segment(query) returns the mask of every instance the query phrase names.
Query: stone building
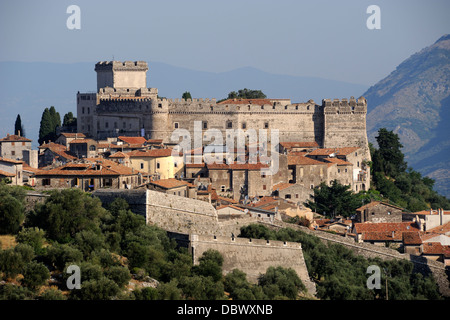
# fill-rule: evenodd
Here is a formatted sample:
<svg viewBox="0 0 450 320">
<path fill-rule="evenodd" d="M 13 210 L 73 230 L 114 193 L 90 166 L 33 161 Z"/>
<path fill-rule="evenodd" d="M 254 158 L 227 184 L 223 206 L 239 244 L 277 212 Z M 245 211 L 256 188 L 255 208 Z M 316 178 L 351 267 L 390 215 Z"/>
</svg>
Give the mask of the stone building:
<svg viewBox="0 0 450 320">
<path fill-rule="evenodd" d="M 93 139 L 102 139 L 113 136 L 142 136 L 148 139 L 157 139 L 167 143 L 176 143 L 170 139 L 175 129 L 185 129 L 183 139 L 190 140 L 194 146 L 194 128 L 198 129 L 202 145 L 209 143 L 204 137 L 208 129 L 218 130 L 225 139 L 230 135 L 229 130 L 241 129 L 248 133 L 250 129 L 266 129 L 269 143 L 272 131 L 276 129 L 279 133 L 278 137 L 280 142 L 310 141 L 322 148 L 359 147 L 362 160 L 370 160 L 366 130 L 367 101 L 362 97 L 358 99 L 324 99 L 319 105 L 312 100 L 294 104 L 288 99 L 229 99 L 219 103 L 214 99 L 159 99 L 157 88 L 146 88 L 147 63 L 142 61 L 130 62 L 106 61 L 95 64 L 97 74 L 97 93 L 77 93 L 77 119 L 78 131 Z M 368 189 L 370 181 L 364 187 Z"/>
<path fill-rule="evenodd" d="M 9 158 L 0 157 L 0 178 L 6 178 L 11 181 L 12 186 L 13 185 L 23 185 L 23 162 L 18 160 L 8 159 Z"/>
<path fill-rule="evenodd" d="M 31 151 L 31 144 L 32 140 L 26 138 L 19 135 L 14 135 L 6 134 L 8 135 L 0 140 L 0 157 L 17 160 L 23 160 L 23 151 Z"/>
<path fill-rule="evenodd" d="M 357 209 L 356 210 L 356 222 L 360 223 L 369 222 L 377 223 L 396 222 L 402 222 L 403 218 L 402 211 L 403 213 L 403 208 L 384 202 L 379 201 L 373 201 Z"/>
<path fill-rule="evenodd" d="M 86 158 L 83 162 L 77 163 L 69 163 L 59 167 L 45 170 L 40 170 L 35 173 L 36 183 L 35 188 L 70 188 L 74 187 L 86 191 L 90 191 L 102 188 L 121 189 L 131 189 L 143 183 L 143 176 L 141 172 L 102 158 Z"/>
</svg>

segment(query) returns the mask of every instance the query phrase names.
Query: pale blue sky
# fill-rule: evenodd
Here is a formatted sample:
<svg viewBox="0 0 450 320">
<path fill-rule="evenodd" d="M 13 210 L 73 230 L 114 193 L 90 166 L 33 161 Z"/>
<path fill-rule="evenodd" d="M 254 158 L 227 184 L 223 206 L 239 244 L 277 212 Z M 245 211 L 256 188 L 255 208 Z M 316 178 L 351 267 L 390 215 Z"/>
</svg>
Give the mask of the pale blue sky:
<svg viewBox="0 0 450 320">
<path fill-rule="evenodd" d="M 374 84 L 389 74 L 400 63 L 414 53 L 431 44 L 444 34 L 450 33 L 450 0 L 414 1 L 410 0 L 382 1 L 370 0 L 339 1 L 239 0 L 216 1 L 212 0 L 120 1 L 6 1 L 0 2 L 0 61 L 50 61 L 67 63 L 106 60 L 135 60 L 156 61 L 196 70 L 220 72 L 248 66 L 274 73 L 318 77 L 368 85 Z M 70 4 L 77 4 L 81 10 L 81 30 L 69 30 L 66 26 L 67 15 L 66 10 Z M 366 29 L 367 7 L 374 4 L 381 8 L 381 30 L 370 30 Z"/>
</svg>

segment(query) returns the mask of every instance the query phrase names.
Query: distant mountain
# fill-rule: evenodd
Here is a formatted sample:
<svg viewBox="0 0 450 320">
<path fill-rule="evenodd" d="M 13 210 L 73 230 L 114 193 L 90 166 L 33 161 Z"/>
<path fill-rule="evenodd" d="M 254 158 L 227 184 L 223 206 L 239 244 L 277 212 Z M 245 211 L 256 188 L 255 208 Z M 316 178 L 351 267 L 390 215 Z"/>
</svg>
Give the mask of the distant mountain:
<svg viewBox="0 0 450 320">
<path fill-rule="evenodd" d="M 368 108 L 367 127 L 369 140 L 373 142 L 379 128 L 384 127 L 398 134 L 404 147 L 403 151 L 409 166 L 422 173 L 436 180 L 435 188 L 440 194 L 450 197 L 450 81 L 450 35 L 445 35 L 431 45 L 414 54 L 403 62 L 389 75 L 367 90 L 363 95 L 368 100 Z"/>
<path fill-rule="evenodd" d="M 67 64 L 36 62 L 31 63 L 17 62 L 0 62 L 0 133 L 2 137 L 9 133 L 13 133 L 16 116 L 20 113 L 27 137 L 33 140 L 33 145 L 36 149 L 41 115 L 45 107 L 55 106 L 61 117 L 70 110 L 76 115 L 76 92 L 91 92 L 96 90 L 96 74 L 94 70 L 95 62 Z M 160 96 L 170 98 L 181 98 L 184 91 L 189 91 L 193 98 L 226 98 L 229 92 L 245 88 L 261 90 L 270 98 L 290 98 L 292 102 L 301 102 L 313 99 L 319 104 L 323 98 L 341 98 L 353 96 L 358 97 L 368 88 L 367 86 L 325 79 L 272 74 L 253 68 L 248 67 L 220 73 L 196 71 L 156 62 L 148 62 L 149 68 L 147 79 L 148 87 L 158 88 Z"/>
</svg>

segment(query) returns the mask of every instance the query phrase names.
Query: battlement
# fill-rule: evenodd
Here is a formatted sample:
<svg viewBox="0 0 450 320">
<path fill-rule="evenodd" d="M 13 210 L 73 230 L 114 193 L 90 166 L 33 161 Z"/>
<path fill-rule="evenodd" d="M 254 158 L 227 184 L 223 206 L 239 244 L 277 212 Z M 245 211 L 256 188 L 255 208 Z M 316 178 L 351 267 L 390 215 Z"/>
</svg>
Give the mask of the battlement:
<svg viewBox="0 0 450 320">
<path fill-rule="evenodd" d="M 301 249 L 301 243 L 272 240 L 256 239 L 248 238 L 230 237 L 210 235 L 206 234 L 202 235 L 194 234 L 190 234 L 190 241 L 200 241 L 204 243 L 208 242 L 215 243 L 230 244 L 235 245 L 254 246 L 258 246 L 282 248 L 297 249 Z"/>
<path fill-rule="evenodd" d="M 165 99 L 158 99 L 158 102 L 177 103 L 182 103 L 186 104 L 195 103 L 211 103 L 216 104 L 216 98 L 208 99 L 210 98 L 200 98 L 186 99 L 186 100 L 181 98 L 171 99 L 163 98 Z"/>
<path fill-rule="evenodd" d="M 126 61 L 122 62 L 118 61 L 101 61 L 95 64 L 95 71 L 148 71 L 148 66 L 147 62 L 143 61 Z"/>
<path fill-rule="evenodd" d="M 324 114 L 331 114 L 335 113 L 340 114 L 353 114 L 351 113 L 359 114 L 367 112 L 367 100 L 363 97 L 356 99 L 352 96 L 349 101 L 345 98 L 341 99 L 322 99 L 322 105 L 324 108 Z"/>
</svg>

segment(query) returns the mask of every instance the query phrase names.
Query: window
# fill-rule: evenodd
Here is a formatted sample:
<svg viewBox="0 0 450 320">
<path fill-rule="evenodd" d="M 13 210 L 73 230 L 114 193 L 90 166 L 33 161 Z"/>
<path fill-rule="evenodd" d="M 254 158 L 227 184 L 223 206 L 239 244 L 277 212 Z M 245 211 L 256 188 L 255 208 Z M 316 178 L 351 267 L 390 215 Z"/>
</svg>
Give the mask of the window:
<svg viewBox="0 0 450 320">
<path fill-rule="evenodd" d="M 232 123 L 233 122 L 229 121 L 227 123 L 227 128 L 232 128 Z"/>
<path fill-rule="evenodd" d="M 107 122 L 105 122 L 105 128 L 108 128 L 109 127 L 109 123 Z"/>
<path fill-rule="evenodd" d="M 86 113 L 90 114 L 90 108 L 88 106 L 87 110 L 88 112 Z"/>
<path fill-rule="evenodd" d="M 295 110 L 298 110 L 298 105 L 296 105 L 295 108 Z"/>
<path fill-rule="evenodd" d="M 85 112 L 85 107 L 82 107 L 82 114 L 86 113 Z"/>
<path fill-rule="evenodd" d="M 144 163 L 140 163 L 140 169 L 144 169 Z"/>
<path fill-rule="evenodd" d="M 285 199 L 291 199 L 291 194 L 286 194 L 285 197 Z"/>
<path fill-rule="evenodd" d="M 104 178 L 103 181 L 103 186 L 106 187 L 112 187 L 112 179 L 110 178 Z"/>
<path fill-rule="evenodd" d="M 266 190 L 266 185 L 263 185 L 263 190 Z"/>
<path fill-rule="evenodd" d="M 314 189 L 314 185 L 312 183 L 310 186 L 310 189 Z"/>
<path fill-rule="evenodd" d="M 267 129 L 269 128 L 269 123 L 267 122 L 264 123 L 264 128 Z"/>
<path fill-rule="evenodd" d="M 223 185 L 221 187 L 221 192 L 225 192 L 226 191 L 226 187 L 227 186 Z"/>
<path fill-rule="evenodd" d="M 51 184 L 51 180 L 49 179 L 43 179 L 42 181 L 42 185 L 45 186 L 49 186 Z"/>
<path fill-rule="evenodd" d="M 174 166 L 176 169 L 178 165 L 177 162 L 174 162 Z"/>
<path fill-rule="evenodd" d="M 207 121 L 204 121 L 203 124 L 203 129 L 208 129 L 208 126 Z"/>
<path fill-rule="evenodd" d="M 123 122 L 123 129 L 127 128 L 126 127 L 126 122 Z"/>
<path fill-rule="evenodd" d="M 299 195 L 297 194 L 295 194 L 295 198 L 298 199 L 299 197 Z"/>
<path fill-rule="evenodd" d="M 13 155 L 15 155 L 15 151 L 11 151 L 11 155 L 15 156 Z"/>
<path fill-rule="evenodd" d="M 162 108 L 162 104 L 160 102 L 158 105 L 158 108 Z"/>
<path fill-rule="evenodd" d="M 246 123 L 244 123 L 246 122 L 242 123 L 242 129 L 246 129 Z"/>
<path fill-rule="evenodd" d="M 338 173 L 340 173 L 340 169 L 338 169 Z"/>
<path fill-rule="evenodd" d="M 177 122 L 174 123 L 174 128 L 177 129 L 179 128 L 179 123 Z"/>
<path fill-rule="evenodd" d="M 158 161 L 156 164 L 157 169 L 160 169 L 160 164 Z"/>
</svg>

